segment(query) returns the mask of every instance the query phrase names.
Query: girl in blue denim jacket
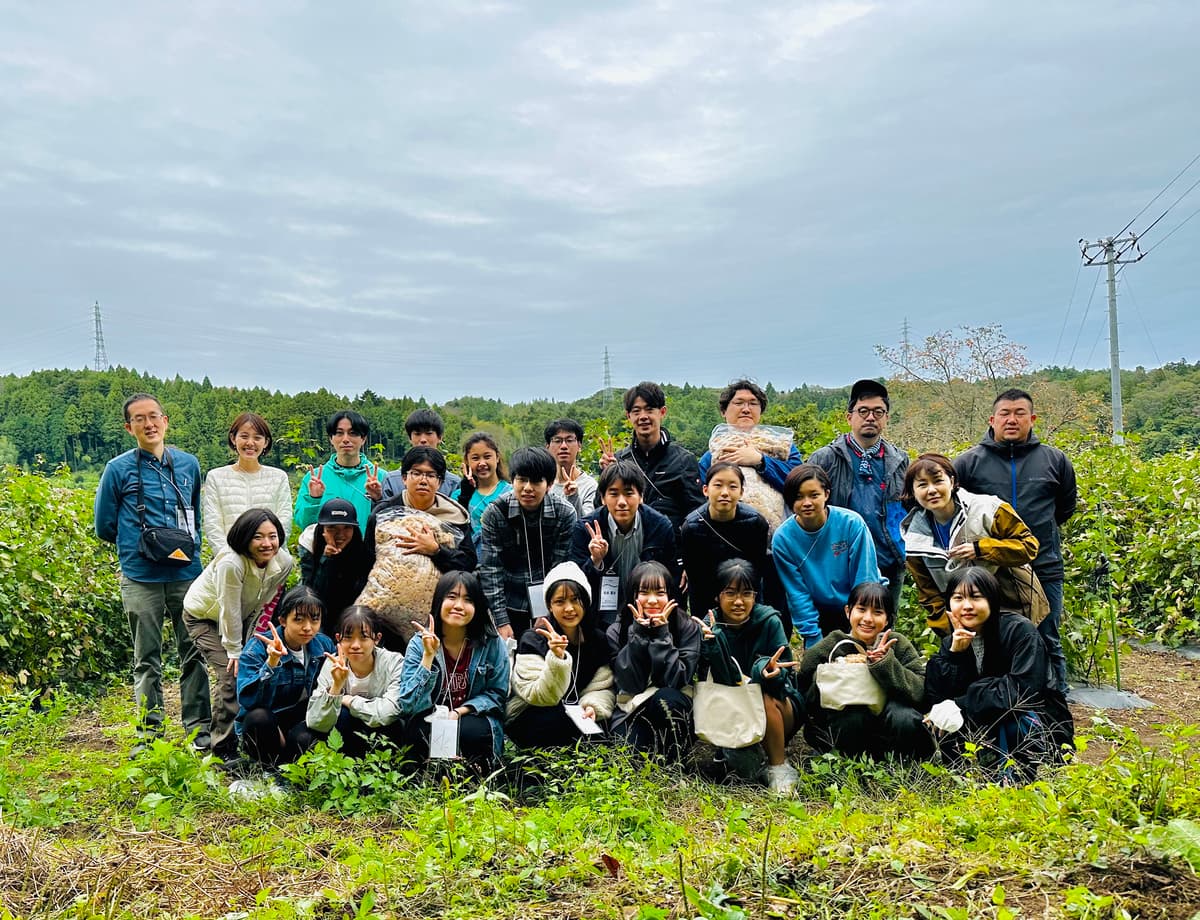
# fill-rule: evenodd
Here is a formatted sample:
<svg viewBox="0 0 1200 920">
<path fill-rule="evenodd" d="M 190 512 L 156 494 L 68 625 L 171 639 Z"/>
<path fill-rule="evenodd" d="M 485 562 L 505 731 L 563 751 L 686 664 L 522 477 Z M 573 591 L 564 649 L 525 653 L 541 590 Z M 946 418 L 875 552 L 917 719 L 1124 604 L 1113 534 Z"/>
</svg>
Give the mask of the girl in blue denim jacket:
<svg viewBox="0 0 1200 920">
<path fill-rule="evenodd" d="M 503 743 L 502 717 L 509 690 L 510 660 L 505 642 L 498 636 L 479 579 L 471 572 L 454 571 L 443 574 L 436 585 L 427 625 L 414 624 L 418 631 L 408 644 L 401 676 L 400 699 L 401 716 L 407 720 L 406 740 L 412 747 L 412 755 L 419 763 L 429 758 L 431 724 L 427 716 L 447 718 L 458 721 L 458 755 L 474 765 L 489 767 L 498 763 Z"/>
<path fill-rule="evenodd" d="M 306 724 L 307 705 L 326 655 L 336 650 L 332 640 L 320 633 L 320 625 L 325 609 L 320 597 L 309 587 L 297 586 L 284 595 L 274 612 L 269 635 L 256 633 L 243 650 L 237 674 L 239 710 L 235 726 L 247 756 L 269 766 L 292 761 L 316 741 L 316 737 Z"/>
</svg>

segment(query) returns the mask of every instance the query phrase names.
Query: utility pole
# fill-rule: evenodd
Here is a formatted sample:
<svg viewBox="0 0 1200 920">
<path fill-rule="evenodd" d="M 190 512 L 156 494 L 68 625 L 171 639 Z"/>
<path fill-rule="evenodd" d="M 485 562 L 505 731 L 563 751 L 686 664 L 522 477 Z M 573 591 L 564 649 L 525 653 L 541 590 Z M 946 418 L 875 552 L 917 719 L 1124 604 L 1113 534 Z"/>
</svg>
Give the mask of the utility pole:
<svg viewBox="0 0 1200 920">
<path fill-rule="evenodd" d="M 604 387 L 602 399 L 602 405 L 608 406 L 611 398 L 612 382 L 609 355 L 607 345 L 604 350 Z"/>
<path fill-rule="evenodd" d="M 94 371 L 104 371 L 110 368 L 107 357 L 102 328 L 101 312 L 97 300 L 93 307 L 94 325 Z"/>
<path fill-rule="evenodd" d="M 1091 243 L 1081 239 L 1080 244 L 1085 266 L 1106 265 L 1108 288 L 1111 397 L 1113 428 L 1112 441 L 1114 445 L 1124 444 L 1123 427 L 1123 413 L 1119 355 L 1116 286 L 1116 266 L 1140 261 L 1143 255 L 1138 245 L 1138 236 L 1132 232 L 1128 236 L 1110 237 Z M 1137 252 L 1136 258 L 1121 258 L 1130 251 Z"/>
</svg>

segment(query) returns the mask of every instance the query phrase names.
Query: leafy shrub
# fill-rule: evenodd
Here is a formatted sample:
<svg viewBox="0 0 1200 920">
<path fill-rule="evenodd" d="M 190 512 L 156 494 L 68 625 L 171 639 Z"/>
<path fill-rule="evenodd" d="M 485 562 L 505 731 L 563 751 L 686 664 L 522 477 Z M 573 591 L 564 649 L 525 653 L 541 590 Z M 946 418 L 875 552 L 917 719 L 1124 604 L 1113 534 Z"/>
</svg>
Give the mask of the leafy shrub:
<svg viewBox="0 0 1200 920">
<path fill-rule="evenodd" d="M 129 657 L 128 631 L 122 608 L 115 552 L 93 534 L 92 494 L 67 487 L 70 478 L 65 472 L 49 476 L 23 472 L 14 467 L 0 467 L 0 683 L 41 686 L 59 682 L 75 682 L 111 673 L 124 667 Z"/>
<path fill-rule="evenodd" d="M 1140 459 L 1130 447 L 1107 446 L 1090 449 L 1073 458 L 1079 485 L 1079 509 L 1064 530 L 1065 602 L 1071 617 L 1069 627 L 1076 641 L 1101 634 L 1096 618 L 1107 617 L 1110 600 L 1124 626 L 1136 634 L 1173 645 L 1200 640 L 1200 479 L 1196 473 L 1200 453 L 1193 451 Z"/>
</svg>

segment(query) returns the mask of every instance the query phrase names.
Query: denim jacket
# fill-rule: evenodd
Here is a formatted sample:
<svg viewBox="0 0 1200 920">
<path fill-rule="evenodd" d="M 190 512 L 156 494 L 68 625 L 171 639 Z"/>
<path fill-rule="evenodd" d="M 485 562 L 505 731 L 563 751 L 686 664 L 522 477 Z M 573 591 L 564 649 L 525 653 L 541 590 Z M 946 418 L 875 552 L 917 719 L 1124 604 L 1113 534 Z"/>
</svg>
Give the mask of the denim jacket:
<svg viewBox="0 0 1200 920">
<path fill-rule="evenodd" d="M 502 718 L 509 691 L 510 661 L 506 643 L 494 635 L 479 646 L 474 646 L 468 668 L 468 691 L 463 706 L 469 706 L 478 714 L 487 718 L 492 724 L 495 756 L 499 758 L 503 742 Z M 436 704 L 447 704 L 445 662 L 441 654 L 435 657 L 430 670 L 422 667 L 423 645 L 420 634 L 411 638 L 406 651 L 400 683 L 399 699 L 401 716 L 406 718 L 423 716 L 434 710 Z"/>
<path fill-rule="evenodd" d="M 239 660 L 237 679 L 239 710 L 235 723 L 236 732 L 241 735 L 245 713 L 252 709 L 265 708 L 277 714 L 300 704 L 306 705 L 325 659 L 324 653 L 336 653 L 336 646 L 329 637 L 319 633 L 308 643 L 303 666 L 292 653 L 281 659 L 279 664 L 273 668 L 269 665 L 265 643 L 254 640 L 245 646 Z"/>
</svg>

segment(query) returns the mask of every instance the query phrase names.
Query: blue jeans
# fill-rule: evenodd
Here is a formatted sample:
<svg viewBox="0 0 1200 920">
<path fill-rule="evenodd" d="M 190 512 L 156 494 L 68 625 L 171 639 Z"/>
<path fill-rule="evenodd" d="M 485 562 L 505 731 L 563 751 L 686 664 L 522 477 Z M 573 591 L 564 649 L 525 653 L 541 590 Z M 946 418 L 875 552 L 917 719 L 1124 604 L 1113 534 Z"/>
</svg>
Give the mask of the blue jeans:
<svg viewBox="0 0 1200 920">
<path fill-rule="evenodd" d="M 1062 580 L 1052 581 L 1042 580 L 1042 586 L 1048 599 L 1050 611 L 1046 618 L 1039 624 L 1038 629 L 1044 640 L 1053 671 L 1055 683 L 1054 688 L 1066 694 L 1068 688 L 1066 661 L 1061 641 L 1060 626 L 1063 609 L 1063 584 Z"/>
</svg>

